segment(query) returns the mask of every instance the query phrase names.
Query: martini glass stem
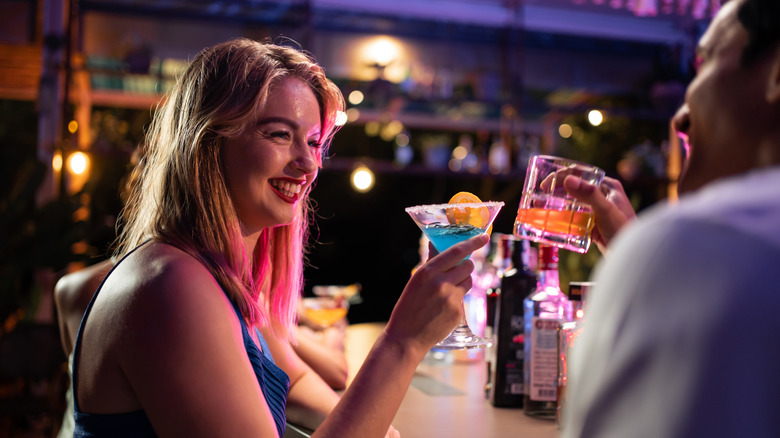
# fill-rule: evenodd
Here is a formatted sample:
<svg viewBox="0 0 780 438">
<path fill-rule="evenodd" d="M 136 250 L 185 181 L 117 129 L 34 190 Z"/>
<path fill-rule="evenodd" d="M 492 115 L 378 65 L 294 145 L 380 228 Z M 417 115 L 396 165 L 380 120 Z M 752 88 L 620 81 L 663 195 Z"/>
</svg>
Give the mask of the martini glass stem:
<svg viewBox="0 0 780 438">
<path fill-rule="evenodd" d="M 473 333 L 468 324 L 466 316 L 466 310 L 465 303 L 462 299 L 461 304 L 464 310 L 462 319 L 456 328 L 443 340 L 438 343 L 434 348 L 447 350 L 460 349 L 485 348 L 493 344 L 492 339 L 486 339 Z"/>
</svg>

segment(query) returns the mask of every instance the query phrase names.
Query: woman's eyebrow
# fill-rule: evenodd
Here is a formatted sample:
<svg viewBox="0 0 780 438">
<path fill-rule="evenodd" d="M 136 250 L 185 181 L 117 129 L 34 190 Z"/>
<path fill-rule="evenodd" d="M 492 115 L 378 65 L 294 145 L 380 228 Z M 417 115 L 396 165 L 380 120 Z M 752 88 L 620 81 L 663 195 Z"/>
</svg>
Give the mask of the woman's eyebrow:
<svg viewBox="0 0 780 438">
<path fill-rule="evenodd" d="M 283 117 L 273 116 L 275 117 L 269 117 L 258 120 L 257 124 L 260 125 L 274 123 L 282 123 L 287 125 L 294 129 L 298 129 L 299 127 L 298 123 L 290 119 Z"/>
</svg>

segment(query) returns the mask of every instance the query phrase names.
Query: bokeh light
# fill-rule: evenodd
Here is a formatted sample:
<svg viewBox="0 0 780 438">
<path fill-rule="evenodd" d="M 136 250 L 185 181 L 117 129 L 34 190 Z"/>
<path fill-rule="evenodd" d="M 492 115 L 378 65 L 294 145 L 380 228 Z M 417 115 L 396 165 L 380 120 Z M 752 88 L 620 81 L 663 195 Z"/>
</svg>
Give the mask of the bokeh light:
<svg viewBox="0 0 780 438">
<path fill-rule="evenodd" d="M 348 98 L 348 102 L 353 105 L 357 105 L 363 102 L 364 98 L 364 96 L 362 92 L 358 90 L 354 90 L 349 94 Z"/>
<path fill-rule="evenodd" d="M 62 166 L 63 162 L 61 153 L 57 152 L 58 153 L 55 153 L 52 159 L 52 169 L 56 172 L 58 172 L 62 170 Z"/>
<path fill-rule="evenodd" d="M 366 123 L 364 129 L 366 135 L 370 137 L 374 137 L 378 135 L 380 130 L 380 126 L 378 122 L 372 121 Z"/>
<path fill-rule="evenodd" d="M 356 108 L 350 108 L 346 110 L 346 113 L 348 122 L 354 122 L 358 120 L 360 116 L 360 111 Z"/>
<path fill-rule="evenodd" d="M 397 135 L 395 139 L 395 143 L 399 146 L 408 146 L 410 141 L 410 138 L 408 134 L 402 132 Z"/>
<path fill-rule="evenodd" d="M 573 130 L 571 126 L 568 124 L 564 123 L 559 126 L 558 131 L 559 135 L 563 138 L 568 138 L 572 136 Z"/>
<path fill-rule="evenodd" d="M 75 152 L 69 156 L 67 162 L 67 167 L 70 172 L 76 175 L 80 175 L 86 172 L 89 166 L 90 162 L 89 157 L 85 153 L 81 152 Z"/>
<path fill-rule="evenodd" d="M 352 172 L 351 177 L 351 183 L 353 188 L 357 191 L 363 193 L 371 190 L 374 184 L 375 180 L 374 174 L 368 167 L 364 165 L 360 165 Z"/>
<path fill-rule="evenodd" d="M 348 116 L 345 112 L 341 111 L 338 111 L 336 116 L 335 123 L 336 126 L 342 126 L 346 124 L 348 120 Z"/>
<path fill-rule="evenodd" d="M 601 125 L 604 119 L 603 114 L 598 110 L 591 110 L 587 115 L 589 123 L 594 126 L 598 126 Z"/>
</svg>

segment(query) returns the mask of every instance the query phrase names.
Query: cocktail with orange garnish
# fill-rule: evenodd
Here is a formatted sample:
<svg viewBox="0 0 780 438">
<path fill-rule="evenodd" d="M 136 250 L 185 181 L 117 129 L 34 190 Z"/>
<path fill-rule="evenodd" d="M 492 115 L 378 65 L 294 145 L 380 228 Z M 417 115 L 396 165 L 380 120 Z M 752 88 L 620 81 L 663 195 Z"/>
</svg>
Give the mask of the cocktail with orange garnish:
<svg viewBox="0 0 780 438">
<path fill-rule="evenodd" d="M 504 204 L 503 202 L 481 202 L 477 196 L 467 192 L 460 192 L 451 198 L 449 204 L 420 205 L 404 209 L 412 218 L 438 251 L 443 251 L 457 243 L 489 231 L 496 216 Z M 469 327 L 464 316 L 460 324 L 451 332 L 449 336 L 437 344 L 435 348 L 448 350 L 459 349 L 483 348 L 492 344 L 492 340 L 483 338 L 473 333 Z"/>
</svg>

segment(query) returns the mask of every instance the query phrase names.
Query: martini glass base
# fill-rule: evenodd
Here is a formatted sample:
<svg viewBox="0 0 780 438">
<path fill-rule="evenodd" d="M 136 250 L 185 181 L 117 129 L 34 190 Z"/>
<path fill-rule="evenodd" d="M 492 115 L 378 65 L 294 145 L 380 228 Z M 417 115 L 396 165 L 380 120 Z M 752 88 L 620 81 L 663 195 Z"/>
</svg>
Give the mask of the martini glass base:
<svg viewBox="0 0 780 438">
<path fill-rule="evenodd" d="M 452 350 L 471 349 L 486 348 L 492 346 L 495 340 L 481 337 L 472 332 L 467 325 L 465 326 L 460 326 L 453 330 L 449 336 L 437 344 L 432 348 L 435 350 Z"/>
</svg>

